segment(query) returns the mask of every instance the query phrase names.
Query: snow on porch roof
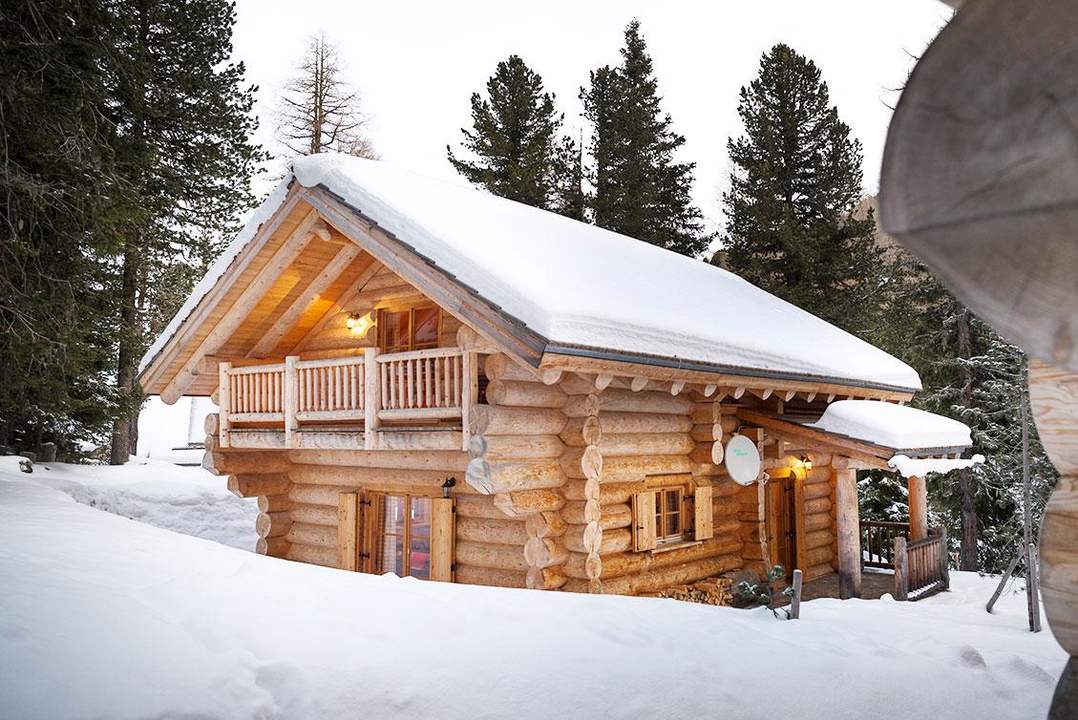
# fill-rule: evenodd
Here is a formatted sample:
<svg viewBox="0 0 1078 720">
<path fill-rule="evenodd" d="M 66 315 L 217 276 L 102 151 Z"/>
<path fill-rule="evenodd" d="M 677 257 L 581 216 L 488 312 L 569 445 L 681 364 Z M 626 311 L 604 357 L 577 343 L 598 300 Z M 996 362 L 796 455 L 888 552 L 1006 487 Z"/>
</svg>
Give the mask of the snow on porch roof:
<svg viewBox="0 0 1078 720">
<path fill-rule="evenodd" d="M 900 360 L 719 268 L 595 226 L 504 199 L 476 189 L 407 172 L 386 163 L 327 153 L 298 159 L 293 166 L 294 179 L 307 188 L 321 186 L 463 284 L 547 340 L 547 351 L 570 354 L 613 353 L 660 358 L 667 362 L 718 366 L 730 372 L 785 376 L 912 392 L 922 387 L 917 372 Z M 143 360 L 146 364 L 215 281 L 213 268 L 177 317 Z M 213 267 L 222 270 L 255 233 L 250 224 Z M 284 199 L 278 190 L 257 213 L 265 219 Z"/>
<path fill-rule="evenodd" d="M 819 421 L 806 426 L 871 443 L 895 450 L 920 450 L 940 448 L 964 448 L 972 445 L 970 428 L 958 421 L 911 407 L 877 401 L 857 400 L 836 401 L 828 406 Z"/>
</svg>

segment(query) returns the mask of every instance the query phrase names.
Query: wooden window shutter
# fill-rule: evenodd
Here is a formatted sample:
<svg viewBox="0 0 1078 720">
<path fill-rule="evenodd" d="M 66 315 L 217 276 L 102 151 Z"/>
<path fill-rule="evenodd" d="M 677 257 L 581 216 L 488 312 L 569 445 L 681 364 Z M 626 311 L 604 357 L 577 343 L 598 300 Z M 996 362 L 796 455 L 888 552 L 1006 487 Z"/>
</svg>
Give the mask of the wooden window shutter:
<svg viewBox="0 0 1078 720">
<path fill-rule="evenodd" d="M 433 498 L 431 503 L 430 566 L 430 580 L 449 582 L 453 582 L 453 570 L 455 527 L 454 498 Z"/>
<path fill-rule="evenodd" d="M 378 548 L 381 533 L 384 527 L 379 527 L 380 523 L 384 525 L 384 515 L 379 519 L 378 510 L 381 506 L 383 497 L 381 493 L 362 491 L 360 495 L 360 557 L 359 569 L 364 572 L 372 573 L 377 571 L 375 553 Z"/>
<path fill-rule="evenodd" d="M 695 539 L 700 540 L 710 539 L 714 536 L 713 519 L 712 488 L 709 484 L 695 487 L 694 494 L 694 517 Z"/>
<path fill-rule="evenodd" d="M 656 530 L 656 491 L 648 491 L 632 495 L 633 528 L 634 551 L 645 551 L 654 549 L 657 545 Z"/>
<path fill-rule="evenodd" d="M 359 496 L 356 492 L 339 493 L 338 514 L 338 547 L 339 555 L 338 566 L 344 570 L 355 571 L 359 570 L 360 511 Z"/>
</svg>

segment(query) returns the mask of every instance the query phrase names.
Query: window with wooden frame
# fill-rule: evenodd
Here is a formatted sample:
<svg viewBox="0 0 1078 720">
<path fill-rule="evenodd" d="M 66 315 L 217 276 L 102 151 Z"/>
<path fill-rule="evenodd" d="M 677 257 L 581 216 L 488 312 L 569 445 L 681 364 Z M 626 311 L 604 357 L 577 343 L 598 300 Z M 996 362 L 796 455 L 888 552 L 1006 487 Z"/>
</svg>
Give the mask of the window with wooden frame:
<svg viewBox="0 0 1078 720">
<path fill-rule="evenodd" d="M 685 543 L 701 541 L 713 537 L 712 491 L 710 484 L 696 486 L 690 475 L 673 475 L 669 476 L 653 476 L 646 479 L 647 490 L 632 496 L 633 529 L 633 545 L 635 551 L 652 551 Z"/>
<path fill-rule="evenodd" d="M 401 310 L 380 310 L 378 316 L 379 347 L 382 352 L 392 353 L 434 348 L 438 347 L 441 324 L 441 309 L 436 306 L 422 306 Z"/>
<path fill-rule="evenodd" d="M 379 574 L 390 572 L 402 577 L 451 581 L 454 532 L 453 498 L 365 491 L 340 494 L 338 525 L 338 543 L 341 568 Z"/>
</svg>

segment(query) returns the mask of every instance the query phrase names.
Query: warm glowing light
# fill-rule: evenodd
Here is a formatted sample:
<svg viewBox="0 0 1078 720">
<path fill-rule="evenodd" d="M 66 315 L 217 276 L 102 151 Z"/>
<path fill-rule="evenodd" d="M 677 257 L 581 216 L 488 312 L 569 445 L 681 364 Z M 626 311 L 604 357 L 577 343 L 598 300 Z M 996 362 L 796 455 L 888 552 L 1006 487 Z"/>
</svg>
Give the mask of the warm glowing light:
<svg viewBox="0 0 1078 720">
<path fill-rule="evenodd" d="M 353 335 L 360 337 L 364 337 L 376 323 L 373 316 L 373 311 L 365 314 L 355 313 L 351 313 L 346 320 L 346 325 Z"/>
<path fill-rule="evenodd" d="M 812 470 L 812 461 L 808 456 L 802 455 L 798 461 L 798 465 L 806 470 Z"/>
</svg>

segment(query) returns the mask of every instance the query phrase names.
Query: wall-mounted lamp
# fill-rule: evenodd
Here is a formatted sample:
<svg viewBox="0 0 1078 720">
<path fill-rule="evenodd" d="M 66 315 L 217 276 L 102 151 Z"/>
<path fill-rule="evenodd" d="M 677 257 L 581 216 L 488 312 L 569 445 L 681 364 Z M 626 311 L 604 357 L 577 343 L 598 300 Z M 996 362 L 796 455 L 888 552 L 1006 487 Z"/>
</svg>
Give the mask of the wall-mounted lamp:
<svg viewBox="0 0 1078 720">
<path fill-rule="evenodd" d="M 365 314 L 356 312 L 350 313 L 346 321 L 346 325 L 353 335 L 360 338 L 365 337 L 370 330 L 376 323 L 373 310 Z"/>
<path fill-rule="evenodd" d="M 800 466 L 806 470 L 812 470 L 812 462 L 810 458 L 806 455 L 802 455 L 799 459 Z"/>
</svg>

